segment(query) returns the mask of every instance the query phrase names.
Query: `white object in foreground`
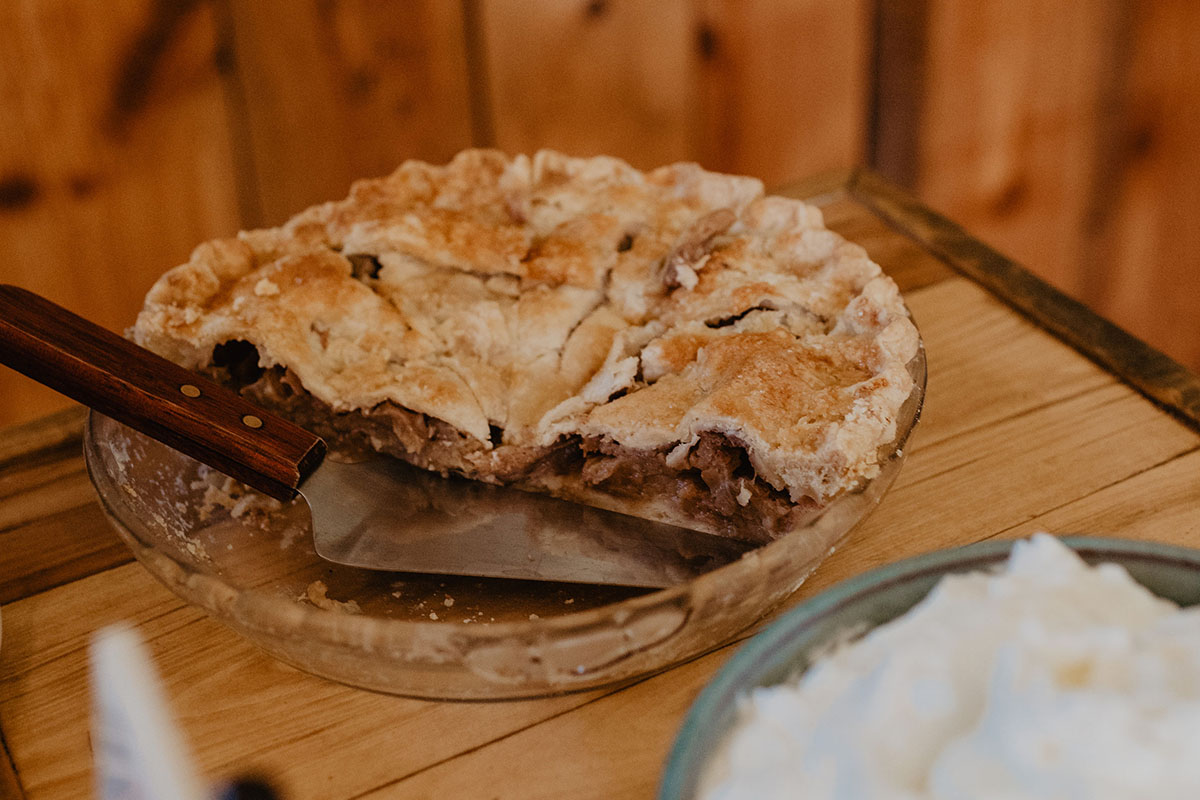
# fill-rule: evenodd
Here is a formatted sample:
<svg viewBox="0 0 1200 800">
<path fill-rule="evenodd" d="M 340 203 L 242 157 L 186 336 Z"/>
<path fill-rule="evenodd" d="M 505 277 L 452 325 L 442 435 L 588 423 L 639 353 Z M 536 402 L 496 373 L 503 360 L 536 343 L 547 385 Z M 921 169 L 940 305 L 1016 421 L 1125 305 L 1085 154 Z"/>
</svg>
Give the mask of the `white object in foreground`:
<svg viewBox="0 0 1200 800">
<path fill-rule="evenodd" d="M 1152 594 L 1114 564 L 1091 567 L 1050 535 L 1040 534 L 1016 544 L 1005 572 L 947 576 L 909 613 L 826 655 L 795 681 L 754 691 L 741 707 L 738 723 L 704 783 L 706 800 L 790 798 L 889 798 L 911 800 L 1030 798 L 1198 798 L 1200 789 L 1200 610 L 1182 610 Z"/>
<path fill-rule="evenodd" d="M 115 626 L 101 630 L 94 638 L 90 647 L 93 702 L 92 735 L 96 774 L 97 796 L 103 800 L 132 800 L 167 798 L 174 800 L 205 800 L 198 779 L 186 755 L 181 735 L 169 718 L 162 690 L 144 646 L 136 633 L 125 627 Z"/>
</svg>

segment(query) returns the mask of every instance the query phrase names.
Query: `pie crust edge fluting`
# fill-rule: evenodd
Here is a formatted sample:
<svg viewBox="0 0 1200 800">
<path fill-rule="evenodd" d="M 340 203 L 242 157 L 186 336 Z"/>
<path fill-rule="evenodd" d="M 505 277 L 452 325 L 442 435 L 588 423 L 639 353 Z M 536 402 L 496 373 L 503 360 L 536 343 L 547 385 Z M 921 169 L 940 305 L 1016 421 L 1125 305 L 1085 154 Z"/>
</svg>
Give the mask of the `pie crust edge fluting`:
<svg viewBox="0 0 1200 800">
<path fill-rule="evenodd" d="M 750 540 L 767 541 L 793 528 L 798 518 L 878 474 L 878 449 L 895 437 L 899 410 L 914 388 L 907 366 L 920 342 L 896 286 L 861 248 L 825 228 L 820 210 L 797 200 L 764 195 L 760 182 L 679 163 L 643 173 L 612 157 L 572 158 L 550 150 L 514 158 L 493 150 L 467 150 L 443 167 L 408 161 L 388 177 L 357 182 L 346 200 L 308 208 L 278 228 L 255 230 L 204 244 L 154 285 L 130 335 L 139 343 L 184 366 L 208 373 L 346 449 L 372 448 L 430 469 L 506 484 Z"/>
</svg>

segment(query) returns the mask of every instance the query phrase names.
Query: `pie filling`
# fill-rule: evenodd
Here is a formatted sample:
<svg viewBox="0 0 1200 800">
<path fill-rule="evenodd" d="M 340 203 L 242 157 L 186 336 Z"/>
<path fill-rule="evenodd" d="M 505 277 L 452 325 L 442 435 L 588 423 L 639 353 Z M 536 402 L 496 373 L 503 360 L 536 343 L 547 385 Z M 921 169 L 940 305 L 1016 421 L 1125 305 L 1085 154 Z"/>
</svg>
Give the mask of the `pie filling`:
<svg viewBox="0 0 1200 800">
<path fill-rule="evenodd" d="M 203 244 L 154 285 L 131 333 L 136 342 L 188 368 L 200 369 L 323 437 L 336 451 L 382 452 L 427 470 L 534 491 L 610 510 L 760 543 L 802 529 L 840 495 L 855 491 L 880 473 L 878 454 L 895 436 L 900 410 L 913 385 L 906 366 L 919 350 L 919 337 L 896 286 L 862 248 L 825 227 L 820 210 L 798 200 L 766 195 L 757 179 L 708 172 L 694 164 L 674 164 L 643 172 L 610 157 L 579 159 L 551 151 L 513 157 L 493 150 L 467 150 L 442 167 L 409 160 L 388 176 L 356 182 L 347 199 L 308 208 L 278 228 L 254 230 Z"/>
<path fill-rule="evenodd" d="M 256 403 L 323 437 L 338 456 L 356 458 L 376 451 L 425 469 L 530 490 L 757 543 L 766 543 L 798 527 L 822 507 L 808 497 L 797 503 L 755 475 L 744 446 L 720 432 L 705 432 L 678 467 L 667 464 L 668 449 L 628 449 L 606 437 L 563 436 L 548 446 L 502 444 L 503 430 L 493 427 L 489 446 L 436 418 L 387 402 L 363 410 L 337 411 L 305 390 L 293 373 L 285 367 L 260 368 L 257 349 L 247 341 L 232 341 L 216 347 L 207 375 Z"/>
</svg>

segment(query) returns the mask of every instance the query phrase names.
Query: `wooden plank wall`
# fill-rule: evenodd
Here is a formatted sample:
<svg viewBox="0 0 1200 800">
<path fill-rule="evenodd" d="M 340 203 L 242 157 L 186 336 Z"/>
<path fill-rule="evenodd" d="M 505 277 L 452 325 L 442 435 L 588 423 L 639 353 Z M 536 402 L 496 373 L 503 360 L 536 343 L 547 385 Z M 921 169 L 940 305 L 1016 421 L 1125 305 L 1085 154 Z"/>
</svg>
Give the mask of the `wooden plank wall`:
<svg viewBox="0 0 1200 800">
<path fill-rule="evenodd" d="M 218 33 L 217 15 L 211 5 L 122 0 L 99 5 L 68 0 L 16 0 L 0 3 L 0 174 L 0 280 L 36 290 L 114 330 L 130 324 L 137 300 L 164 267 L 182 261 L 198 241 L 240 225 L 234 145 L 222 77 L 213 55 Z M 59 396 L 8 371 L 0 376 L 0 425 L 40 415 L 65 404 Z"/>
<path fill-rule="evenodd" d="M 1200 9 L 1188 0 L 1139 3 L 1128 0 L 986 0 L 966 5 L 949 0 L 657 0 L 416 0 L 395 5 L 353 0 L 123 0 L 101 5 L 64 0 L 12 0 L 0 6 L 0 280 L 25 285 L 116 330 L 129 324 L 154 277 L 185 258 L 195 243 L 245 227 L 274 224 L 311 203 L 342 196 L 353 178 L 385 173 L 406 157 L 442 161 L 467 145 L 497 146 L 514 153 L 549 146 L 579 154 L 612 153 L 643 167 L 686 158 L 716 169 L 757 175 L 770 185 L 866 162 L 1066 290 L 1185 362 L 1200 369 L 1200 227 L 1190 219 L 1200 190 L 1200 57 L 1190 44 L 1200 35 Z M 0 367 L 0 426 L 40 415 L 64 404 L 56 395 Z"/>
<path fill-rule="evenodd" d="M 1194 209 L 1200 208 L 1200 53 L 1194 45 L 1200 35 L 1200 5 L 1188 0 L 1066 0 L 1048 4 L 1033 0 L 987 0 L 966 4 L 951 0 L 881 3 L 876 47 L 897 70 L 879 72 L 871 160 L 878 171 L 911 187 L 921 199 L 1080 300 L 1193 369 L 1200 370 L 1200 226 Z"/>
</svg>

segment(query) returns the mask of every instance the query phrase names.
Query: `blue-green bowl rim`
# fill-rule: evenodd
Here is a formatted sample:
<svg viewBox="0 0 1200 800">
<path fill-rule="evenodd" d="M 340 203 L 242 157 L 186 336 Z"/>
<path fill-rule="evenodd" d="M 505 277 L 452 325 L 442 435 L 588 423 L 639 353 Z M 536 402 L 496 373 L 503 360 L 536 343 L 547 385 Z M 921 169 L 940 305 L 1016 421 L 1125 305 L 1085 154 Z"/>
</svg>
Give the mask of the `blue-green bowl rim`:
<svg viewBox="0 0 1200 800">
<path fill-rule="evenodd" d="M 659 800 L 682 800 L 683 790 L 696 767 L 689 756 L 705 732 L 704 725 L 723 707 L 754 686 L 749 681 L 751 674 L 758 671 L 759 663 L 832 613 L 865 595 L 935 574 L 981 570 L 994 566 L 1009 554 L 1016 539 L 997 539 L 925 553 L 874 569 L 825 590 L 787 612 L 743 645 L 722 668 L 695 700 L 684 719 L 668 756 L 658 795 Z M 1159 563 L 1171 562 L 1200 569 L 1200 549 L 1157 542 L 1093 536 L 1059 536 L 1059 540 L 1090 561 L 1121 556 L 1124 562 L 1146 560 Z"/>
</svg>

